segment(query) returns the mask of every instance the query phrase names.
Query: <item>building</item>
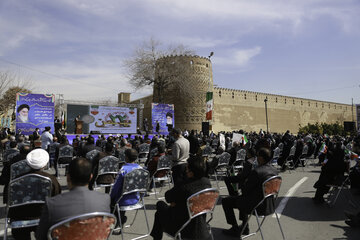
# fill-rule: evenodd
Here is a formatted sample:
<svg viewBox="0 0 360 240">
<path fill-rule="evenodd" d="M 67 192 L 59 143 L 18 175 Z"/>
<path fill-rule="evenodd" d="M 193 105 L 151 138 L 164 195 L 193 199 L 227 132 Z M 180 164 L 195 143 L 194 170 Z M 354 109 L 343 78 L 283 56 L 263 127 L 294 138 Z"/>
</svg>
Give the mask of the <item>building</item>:
<svg viewBox="0 0 360 240">
<path fill-rule="evenodd" d="M 143 117 L 151 119 L 151 102 L 157 102 L 170 103 L 175 105 L 175 126 L 184 129 L 194 129 L 201 130 L 202 124 L 205 120 L 206 108 L 206 91 L 213 91 L 214 107 L 213 118 L 210 122 L 210 127 L 214 132 L 238 130 L 242 129 L 246 131 L 256 131 L 269 129 L 270 132 L 277 132 L 282 133 L 289 129 L 292 133 L 297 133 L 299 127 L 318 122 L 334 123 L 338 122 L 342 125 L 344 121 L 351 121 L 354 109 L 351 105 L 286 96 L 242 90 L 230 89 L 213 86 L 212 67 L 210 59 L 201 56 L 168 56 L 161 58 L 157 61 L 156 76 L 164 81 L 154 85 L 153 94 L 149 96 L 130 102 L 135 104 L 144 103 Z M 267 107 L 265 109 L 265 99 Z M 266 119 L 267 114 L 268 126 Z"/>
</svg>

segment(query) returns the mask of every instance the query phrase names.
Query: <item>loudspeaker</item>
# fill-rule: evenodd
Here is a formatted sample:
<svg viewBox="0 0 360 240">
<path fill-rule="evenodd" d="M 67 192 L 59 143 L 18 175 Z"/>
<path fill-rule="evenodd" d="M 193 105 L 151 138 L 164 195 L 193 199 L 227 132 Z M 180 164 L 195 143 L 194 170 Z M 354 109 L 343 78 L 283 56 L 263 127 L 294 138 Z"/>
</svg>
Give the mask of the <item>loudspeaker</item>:
<svg viewBox="0 0 360 240">
<path fill-rule="evenodd" d="M 209 136 L 209 122 L 202 122 L 202 131 L 204 135 Z"/>
<path fill-rule="evenodd" d="M 352 132 L 356 130 L 355 123 L 355 122 L 344 121 L 344 131 L 347 132 Z"/>
</svg>

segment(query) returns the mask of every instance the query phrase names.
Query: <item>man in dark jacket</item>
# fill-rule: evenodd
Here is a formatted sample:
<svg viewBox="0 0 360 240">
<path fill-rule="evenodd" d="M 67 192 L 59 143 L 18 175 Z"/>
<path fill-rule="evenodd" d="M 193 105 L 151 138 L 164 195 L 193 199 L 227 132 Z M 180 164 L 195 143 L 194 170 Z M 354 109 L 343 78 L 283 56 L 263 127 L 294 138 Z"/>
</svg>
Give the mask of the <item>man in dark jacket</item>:
<svg viewBox="0 0 360 240">
<path fill-rule="evenodd" d="M 205 177 L 205 166 L 204 162 L 200 157 L 192 156 L 187 160 L 188 164 L 186 170 L 186 172 L 188 179 L 182 184 L 177 185 L 165 193 L 165 198 L 168 203 L 170 203 L 170 206 L 163 201 L 157 202 L 157 210 L 155 214 L 155 218 L 153 228 L 150 235 L 156 240 L 162 239 L 163 232 L 167 232 L 173 236 L 189 218 L 186 203 L 188 197 L 201 190 L 212 187 L 211 186 L 209 179 Z M 192 220 L 189 224 L 182 232 L 182 237 L 190 239 L 207 239 L 211 238 L 206 225 L 205 214 Z"/>
<path fill-rule="evenodd" d="M 110 198 L 108 194 L 88 190 L 87 185 L 91 177 L 91 164 L 86 158 L 77 158 L 70 162 L 69 169 L 69 173 L 67 176 L 67 183 L 70 191 L 47 199 L 43 209 L 39 225 L 37 229 L 36 236 L 36 240 L 43 240 L 47 239 L 47 231 L 54 224 L 73 216 L 95 212 L 110 212 Z"/>
<path fill-rule="evenodd" d="M 242 196 L 231 196 L 227 197 L 222 200 L 222 204 L 227 222 L 229 224 L 233 226 L 229 229 L 223 230 L 223 234 L 235 237 L 239 237 L 243 226 L 239 227 L 236 220 L 234 210 L 235 208 L 239 209 L 240 213 L 240 219 L 244 225 L 245 224 L 251 211 L 263 198 L 263 191 L 262 186 L 264 181 L 265 181 L 271 177 L 277 175 L 277 170 L 269 164 L 271 157 L 271 152 L 269 148 L 260 148 L 257 154 L 257 159 L 259 166 L 251 171 L 242 189 Z M 265 202 L 257 209 L 262 213 L 268 213 L 272 211 L 271 206 L 273 206 L 269 201 L 273 201 L 273 199 L 268 199 L 270 200 Z M 249 228 L 247 224 L 244 228 L 243 234 L 247 235 L 249 232 Z"/>
</svg>

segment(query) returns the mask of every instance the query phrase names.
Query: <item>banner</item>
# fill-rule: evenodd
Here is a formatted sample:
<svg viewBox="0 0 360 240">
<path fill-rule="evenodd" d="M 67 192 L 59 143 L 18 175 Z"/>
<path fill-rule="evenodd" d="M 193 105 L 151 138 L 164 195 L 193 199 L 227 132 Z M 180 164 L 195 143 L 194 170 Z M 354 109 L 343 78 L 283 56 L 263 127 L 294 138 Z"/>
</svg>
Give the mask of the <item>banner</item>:
<svg viewBox="0 0 360 240">
<path fill-rule="evenodd" d="M 168 104 L 152 103 L 152 132 L 155 134 L 168 134 L 170 130 L 171 131 L 174 126 L 174 105 L 172 104 Z"/>
<path fill-rule="evenodd" d="M 105 106 L 101 106 L 92 105 L 90 108 L 89 116 L 84 116 L 80 119 L 89 124 L 89 131 L 98 131 L 102 133 L 114 133 L 118 134 L 127 133 L 136 133 L 137 127 L 137 108 L 117 107 Z"/>
<path fill-rule="evenodd" d="M 17 93 L 16 98 L 16 130 L 17 132 L 21 131 L 22 134 L 29 135 L 33 133 L 37 127 L 40 129 L 40 134 L 47 126 L 51 127 L 51 132 L 54 133 L 54 120 L 55 98 L 55 94 L 37 94 L 21 93 Z"/>
</svg>

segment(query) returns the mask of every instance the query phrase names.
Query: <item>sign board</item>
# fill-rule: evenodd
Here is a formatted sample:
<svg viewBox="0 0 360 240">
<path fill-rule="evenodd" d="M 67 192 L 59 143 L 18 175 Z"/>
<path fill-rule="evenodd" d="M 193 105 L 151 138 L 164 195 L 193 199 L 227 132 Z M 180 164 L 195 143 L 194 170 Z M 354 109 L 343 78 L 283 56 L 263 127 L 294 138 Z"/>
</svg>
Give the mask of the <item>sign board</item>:
<svg viewBox="0 0 360 240">
<path fill-rule="evenodd" d="M 47 126 L 51 127 L 51 132 L 54 133 L 54 121 L 55 99 L 55 94 L 39 94 L 21 93 L 17 93 L 16 98 L 16 131 L 26 135 L 30 135 L 34 132 L 36 128 L 40 128 L 40 134 Z"/>
</svg>

